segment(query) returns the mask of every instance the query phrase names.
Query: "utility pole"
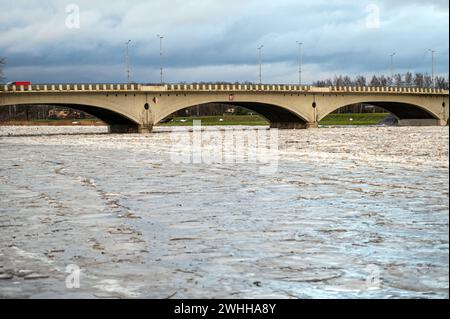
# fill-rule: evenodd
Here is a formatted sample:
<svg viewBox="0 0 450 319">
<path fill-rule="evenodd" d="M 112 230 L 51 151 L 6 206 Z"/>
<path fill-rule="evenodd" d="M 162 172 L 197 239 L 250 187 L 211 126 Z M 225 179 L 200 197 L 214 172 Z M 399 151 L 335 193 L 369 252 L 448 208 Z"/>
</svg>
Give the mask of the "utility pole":
<svg viewBox="0 0 450 319">
<path fill-rule="evenodd" d="M 302 65 L 303 61 L 302 52 L 302 47 L 303 43 L 298 41 L 297 42 L 297 43 L 299 47 L 298 61 L 299 69 L 299 84 L 301 87 L 302 83 Z"/>
<path fill-rule="evenodd" d="M 130 67 L 129 50 L 129 45 L 131 42 L 131 40 L 129 40 L 125 43 L 126 45 L 126 67 L 127 77 L 128 83 L 131 83 L 130 78 Z"/>
<path fill-rule="evenodd" d="M 262 46 L 258 47 L 259 53 L 259 84 L 262 84 L 262 48 L 265 46 L 261 45 Z"/>
<path fill-rule="evenodd" d="M 396 54 L 396 52 L 395 52 L 391 54 L 390 57 L 390 65 L 391 77 L 393 81 L 394 75 L 394 57 Z"/>
<path fill-rule="evenodd" d="M 435 86 L 435 61 L 434 56 L 436 52 L 435 50 L 429 49 L 427 50 L 430 51 L 432 56 L 432 82 L 434 88 Z"/>
<path fill-rule="evenodd" d="M 160 41 L 160 83 L 163 84 L 163 38 L 165 38 L 161 35 L 157 35 Z"/>
</svg>

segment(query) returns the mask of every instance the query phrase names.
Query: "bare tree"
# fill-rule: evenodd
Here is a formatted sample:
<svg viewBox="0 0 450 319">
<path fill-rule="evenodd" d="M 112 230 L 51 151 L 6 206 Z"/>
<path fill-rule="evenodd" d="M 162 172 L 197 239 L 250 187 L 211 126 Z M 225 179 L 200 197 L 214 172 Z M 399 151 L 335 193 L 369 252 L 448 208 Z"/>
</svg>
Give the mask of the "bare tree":
<svg viewBox="0 0 450 319">
<path fill-rule="evenodd" d="M 429 75 L 427 73 L 424 77 L 424 87 L 429 88 L 433 87 L 433 78 Z"/>
<path fill-rule="evenodd" d="M 436 88 L 440 89 L 444 89 L 448 90 L 449 88 L 449 84 L 447 80 L 442 76 L 438 76 L 437 78 L 436 76 L 435 82 Z"/>
<path fill-rule="evenodd" d="M 424 75 L 421 73 L 416 73 L 413 81 L 415 86 L 418 87 L 424 87 Z"/>
<path fill-rule="evenodd" d="M 370 86 L 377 87 L 381 86 L 381 82 L 380 81 L 376 75 L 374 75 L 371 80 L 370 85 Z"/>
<path fill-rule="evenodd" d="M 394 74 L 393 84 L 398 87 L 401 87 L 403 85 L 403 81 L 402 76 L 401 74 L 396 74 L 395 76 Z"/>
<path fill-rule="evenodd" d="M 343 77 L 341 76 L 335 76 L 334 80 L 333 81 L 333 85 L 336 86 L 343 86 Z"/>
<path fill-rule="evenodd" d="M 320 80 L 313 82 L 313 85 L 317 87 L 326 87 L 326 81 Z"/>
<path fill-rule="evenodd" d="M 407 72 L 405 75 L 405 85 L 409 87 L 411 87 L 413 84 L 414 83 L 413 78 L 413 74 L 411 72 Z"/>
<path fill-rule="evenodd" d="M 386 76 L 384 75 L 383 75 L 379 78 L 380 84 L 380 86 L 384 87 L 388 86 L 388 80 Z"/>
<path fill-rule="evenodd" d="M 390 76 L 387 76 L 386 79 L 387 86 L 393 86 L 394 84 L 394 78 Z"/>
<path fill-rule="evenodd" d="M 345 76 L 342 81 L 343 81 L 343 85 L 346 86 L 352 86 L 354 83 L 350 77 L 349 76 Z"/>
<path fill-rule="evenodd" d="M 365 77 L 363 76 L 357 76 L 355 82 L 356 85 L 359 86 L 363 87 L 367 85 L 367 81 Z"/>
</svg>

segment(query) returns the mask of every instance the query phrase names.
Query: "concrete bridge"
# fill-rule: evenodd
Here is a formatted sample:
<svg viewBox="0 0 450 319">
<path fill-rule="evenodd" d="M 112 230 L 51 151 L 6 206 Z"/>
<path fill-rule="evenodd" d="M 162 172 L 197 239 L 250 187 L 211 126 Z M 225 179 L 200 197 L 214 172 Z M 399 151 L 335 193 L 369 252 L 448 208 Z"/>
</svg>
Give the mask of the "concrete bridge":
<svg viewBox="0 0 450 319">
<path fill-rule="evenodd" d="M 262 115 L 270 122 L 271 127 L 285 129 L 317 127 L 319 121 L 332 112 L 344 106 L 363 103 L 381 107 L 395 115 L 399 121 L 399 125 L 414 125 L 441 126 L 448 125 L 449 111 L 449 91 L 440 89 L 392 87 L 321 87 L 286 85 L 259 85 L 183 84 L 157 86 L 137 84 L 44 84 L 40 85 L 21 86 L 0 85 L 0 107 L 12 105 L 50 105 L 70 107 L 90 114 L 102 120 L 110 126 L 110 132 L 114 133 L 151 132 L 154 125 L 158 123 L 175 112 L 192 106 L 210 103 L 220 103 L 244 107 Z"/>
</svg>

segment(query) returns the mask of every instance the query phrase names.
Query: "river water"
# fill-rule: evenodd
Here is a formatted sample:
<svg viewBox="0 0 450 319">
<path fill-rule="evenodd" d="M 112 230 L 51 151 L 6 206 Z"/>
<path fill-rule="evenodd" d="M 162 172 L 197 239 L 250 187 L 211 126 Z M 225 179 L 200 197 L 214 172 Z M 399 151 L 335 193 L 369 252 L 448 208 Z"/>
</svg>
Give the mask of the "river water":
<svg viewBox="0 0 450 319">
<path fill-rule="evenodd" d="M 109 298 L 449 298 L 449 129 L 439 127 L 410 128 L 398 127 L 331 128 L 279 131 L 276 151 L 269 162 L 216 163 L 177 161 L 174 152 L 191 152 L 190 144 L 183 145 L 194 133 L 185 131 L 169 132 L 165 128 L 148 135 L 108 135 L 103 127 L 0 127 L 0 298 L 50 298 L 54 297 Z M 236 129 L 233 134 L 236 141 L 249 132 Z"/>
</svg>

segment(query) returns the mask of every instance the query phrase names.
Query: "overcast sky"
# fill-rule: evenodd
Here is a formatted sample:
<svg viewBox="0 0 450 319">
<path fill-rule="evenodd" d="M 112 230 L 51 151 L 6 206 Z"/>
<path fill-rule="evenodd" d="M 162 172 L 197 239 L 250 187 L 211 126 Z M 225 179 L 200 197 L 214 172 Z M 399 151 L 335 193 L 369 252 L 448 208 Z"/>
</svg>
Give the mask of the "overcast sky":
<svg viewBox="0 0 450 319">
<path fill-rule="evenodd" d="M 63 82 L 126 82 L 125 42 L 131 39 L 130 53 L 132 82 L 159 82 L 159 41 L 157 34 L 163 34 L 165 77 L 168 82 L 221 81 L 258 81 L 258 46 L 263 44 L 263 81 L 267 83 L 296 83 L 298 79 L 298 41 L 304 42 L 304 83 L 340 74 L 389 74 L 390 54 L 395 52 L 395 72 L 431 72 L 431 56 L 427 48 L 436 50 L 436 72 L 447 77 L 449 49 L 449 0 L 393 0 L 360 1 L 290 0 L 117 0 L 84 0 L 74 1 L 52 0 L 0 0 L 0 56 L 7 59 L 5 74 L 8 80 L 30 80 L 36 83 Z"/>
</svg>

